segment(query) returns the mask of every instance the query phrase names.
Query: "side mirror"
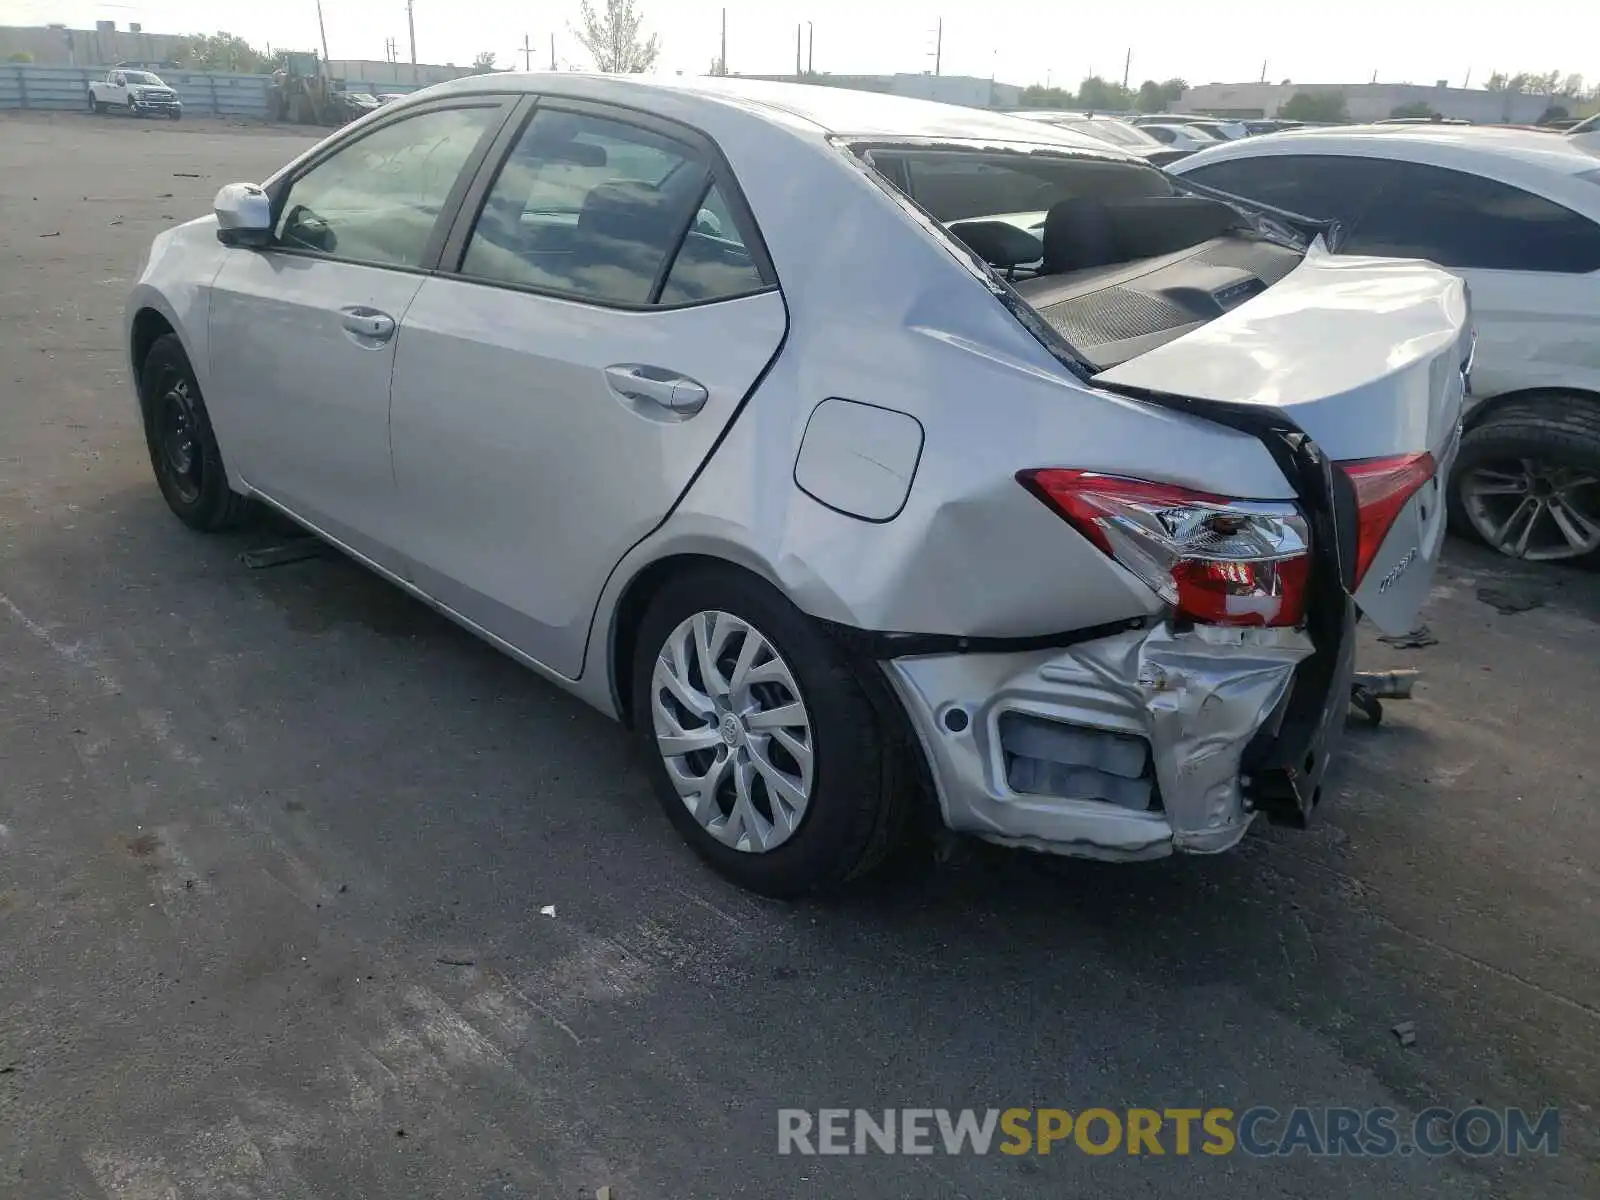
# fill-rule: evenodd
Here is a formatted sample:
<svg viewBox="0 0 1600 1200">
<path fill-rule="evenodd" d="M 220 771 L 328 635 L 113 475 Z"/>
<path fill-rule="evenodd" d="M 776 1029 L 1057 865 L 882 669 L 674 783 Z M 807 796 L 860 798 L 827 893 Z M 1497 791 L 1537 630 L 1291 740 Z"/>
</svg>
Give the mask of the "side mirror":
<svg viewBox="0 0 1600 1200">
<path fill-rule="evenodd" d="M 266 192 L 257 185 L 246 183 L 231 183 L 220 189 L 214 201 L 214 212 L 217 222 L 217 237 L 224 245 L 234 247 L 263 248 L 271 242 L 273 224 L 270 200 Z"/>
</svg>

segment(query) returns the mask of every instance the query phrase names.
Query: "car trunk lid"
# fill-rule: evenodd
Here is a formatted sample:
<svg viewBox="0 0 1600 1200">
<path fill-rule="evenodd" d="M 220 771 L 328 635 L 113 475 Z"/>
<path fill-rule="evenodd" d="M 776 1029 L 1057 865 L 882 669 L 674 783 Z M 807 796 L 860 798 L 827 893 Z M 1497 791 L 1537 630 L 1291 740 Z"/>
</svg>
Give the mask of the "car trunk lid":
<svg viewBox="0 0 1600 1200">
<path fill-rule="evenodd" d="M 1310 437 L 1327 457 L 1344 464 L 1431 454 L 1435 471 L 1395 514 L 1353 593 L 1360 608 L 1386 633 L 1402 633 L 1412 628 L 1428 593 L 1444 534 L 1443 488 L 1458 442 L 1471 342 L 1469 298 L 1463 281 L 1423 262 L 1334 257 L 1318 241 L 1289 275 L 1247 302 L 1175 340 L 1094 376 L 1094 382 L 1114 391 L 1215 403 L 1232 409 L 1280 414 Z"/>
</svg>

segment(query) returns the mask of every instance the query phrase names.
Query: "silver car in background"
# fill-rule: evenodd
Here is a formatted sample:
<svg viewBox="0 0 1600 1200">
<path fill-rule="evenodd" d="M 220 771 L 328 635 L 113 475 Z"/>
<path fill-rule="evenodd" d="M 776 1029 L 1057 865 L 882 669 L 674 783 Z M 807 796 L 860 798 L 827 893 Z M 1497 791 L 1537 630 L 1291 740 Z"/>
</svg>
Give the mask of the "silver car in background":
<svg viewBox="0 0 1600 1200">
<path fill-rule="evenodd" d="M 337 133 L 264 183 L 225 186 L 211 215 L 159 235 L 128 303 L 128 346 L 156 478 L 173 512 L 198 530 L 234 525 L 260 503 L 279 510 L 595 707 L 631 724 L 668 817 L 702 856 L 742 885 L 781 896 L 839 884 L 879 862 L 918 813 L 999 843 L 1119 860 L 1230 848 L 1260 813 L 1302 823 L 1312 811 L 1346 711 L 1357 610 L 1390 631 L 1412 627 L 1444 535 L 1438 484 L 1456 441 L 1471 333 L 1464 285 L 1425 263 L 1331 257 L 1313 225 L 1193 193 L 1106 144 L 1038 122 L 819 86 L 538 74 L 463 78 L 405 98 Z"/>
</svg>

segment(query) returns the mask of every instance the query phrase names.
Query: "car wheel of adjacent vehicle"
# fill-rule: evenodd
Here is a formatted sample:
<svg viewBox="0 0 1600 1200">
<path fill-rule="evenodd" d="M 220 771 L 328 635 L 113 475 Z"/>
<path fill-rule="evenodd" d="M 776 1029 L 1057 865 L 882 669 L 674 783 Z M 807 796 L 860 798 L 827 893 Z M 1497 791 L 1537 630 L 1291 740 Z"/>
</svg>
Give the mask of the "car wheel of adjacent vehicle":
<svg viewBox="0 0 1600 1200">
<path fill-rule="evenodd" d="M 169 119 L 173 121 L 177 121 L 181 119 L 181 112 L 176 110 L 169 113 Z"/>
<path fill-rule="evenodd" d="M 140 374 L 139 391 L 148 449 L 158 484 L 171 510 L 185 523 L 198 530 L 215 531 L 240 524 L 254 512 L 250 500 L 230 490 L 220 450 L 191 365 L 177 336 L 169 333 L 157 339 L 147 355 Z"/>
<path fill-rule="evenodd" d="M 1548 397 L 1507 403 L 1465 434 L 1454 470 L 1449 499 L 1452 524 L 1506 555 L 1524 560 L 1600 563 L 1600 403 L 1577 397 Z"/>
<path fill-rule="evenodd" d="M 705 569 L 671 579 L 653 599 L 640 626 L 633 666 L 633 723 L 649 772 L 668 817 L 693 847 L 721 873 L 750 890 L 781 898 L 838 885 L 876 866 L 898 839 L 904 823 L 908 777 L 903 754 L 877 713 L 849 659 L 814 623 L 767 584 L 732 569 Z"/>
</svg>

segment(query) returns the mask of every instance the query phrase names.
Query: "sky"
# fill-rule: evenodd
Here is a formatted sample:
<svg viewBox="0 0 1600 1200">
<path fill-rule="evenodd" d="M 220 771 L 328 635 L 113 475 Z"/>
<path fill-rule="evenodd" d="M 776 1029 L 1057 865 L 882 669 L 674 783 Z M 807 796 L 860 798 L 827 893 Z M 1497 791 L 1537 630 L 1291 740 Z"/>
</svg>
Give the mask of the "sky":
<svg viewBox="0 0 1600 1200">
<path fill-rule="evenodd" d="M 721 13 L 727 11 L 729 70 L 753 75 L 794 71 L 796 26 L 810 22 L 815 70 L 842 74 L 931 71 L 936 24 L 943 19 L 942 72 L 1072 87 L 1090 72 L 1119 80 L 1131 48 L 1130 81 L 1181 77 L 1195 84 L 1259 79 L 1313 83 L 1388 82 L 1479 84 L 1495 70 L 1576 73 L 1600 83 L 1600 5 L 1591 0 L 1385 0 L 1344 0 L 1339 4 L 1268 3 L 1263 0 L 1142 0 L 1136 5 L 1074 4 L 1067 0 L 634 0 L 662 47 L 657 72 L 704 74 L 718 51 Z M 92 26 L 95 20 L 140 21 L 149 33 L 232 32 L 259 46 L 315 50 L 319 42 L 316 0 L 0 0 L 0 24 Z M 418 60 L 467 65 L 479 51 L 494 51 L 501 67 L 521 66 L 524 35 L 532 41 L 535 69 L 548 65 L 550 34 L 555 33 L 560 66 L 591 67 L 570 28 L 577 20 L 578 0 L 545 0 L 520 6 L 497 0 L 414 0 Z M 331 59 L 384 58 L 385 38 L 394 37 L 408 61 L 405 0 L 321 0 Z"/>
</svg>

